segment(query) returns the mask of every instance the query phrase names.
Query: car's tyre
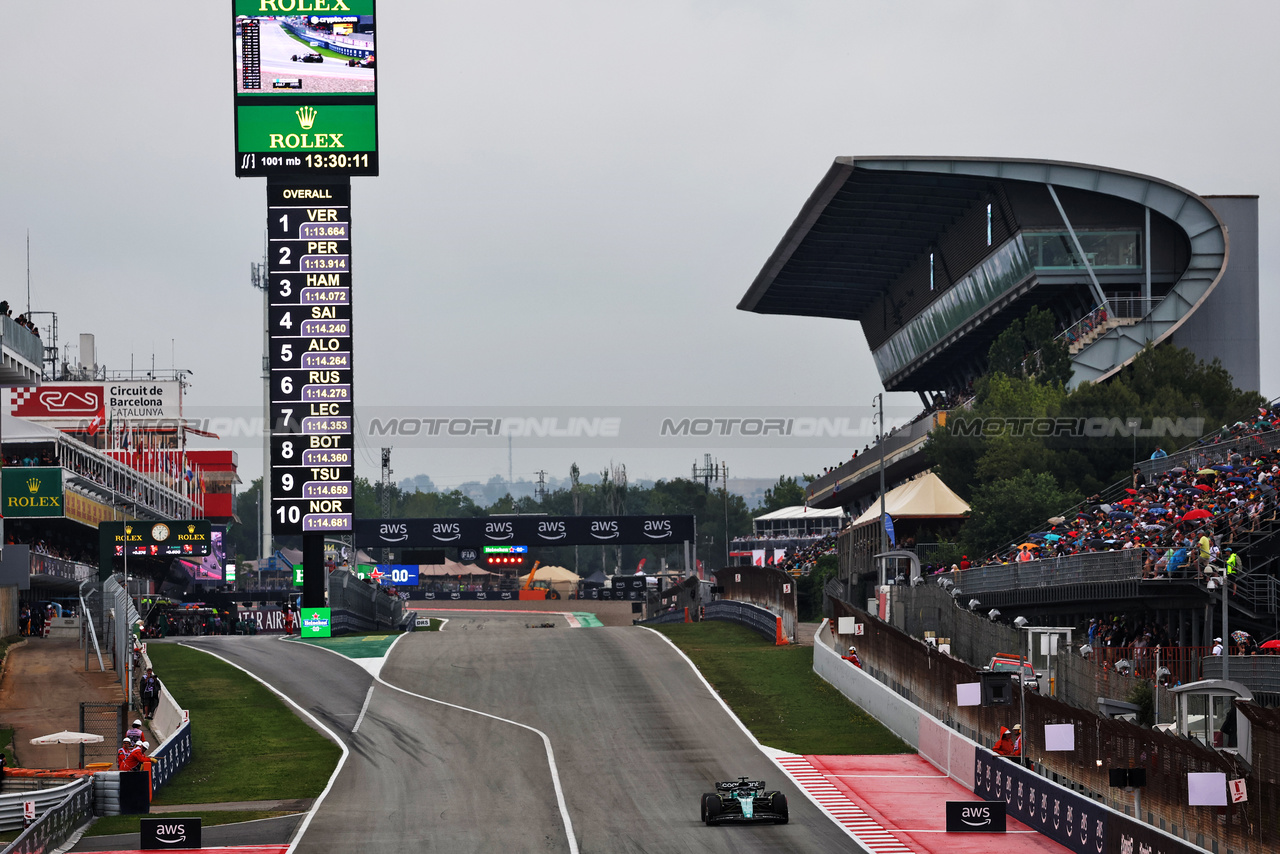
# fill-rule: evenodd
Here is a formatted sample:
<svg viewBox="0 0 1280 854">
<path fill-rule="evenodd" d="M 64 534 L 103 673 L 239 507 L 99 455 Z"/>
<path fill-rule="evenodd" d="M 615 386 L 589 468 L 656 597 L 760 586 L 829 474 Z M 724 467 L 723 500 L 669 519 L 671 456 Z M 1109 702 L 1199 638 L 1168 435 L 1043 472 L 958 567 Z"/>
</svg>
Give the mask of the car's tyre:
<svg viewBox="0 0 1280 854">
<path fill-rule="evenodd" d="M 711 825 L 714 819 L 722 813 L 722 805 L 719 798 L 715 793 L 703 794 L 702 801 L 702 820 L 707 825 Z"/>
<path fill-rule="evenodd" d="M 771 811 L 780 817 L 774 823 L 781 824 L 787 824 L 789 820 L 789 811 L 786 795 L 780 792 L 774 792 L 771 797 Z"/>
<path fill-rule="evenodd" d="M 299 61 L 299 57 L 296 55 L 291 56 L 291 60 L 295 62 Z"/>
</svg>

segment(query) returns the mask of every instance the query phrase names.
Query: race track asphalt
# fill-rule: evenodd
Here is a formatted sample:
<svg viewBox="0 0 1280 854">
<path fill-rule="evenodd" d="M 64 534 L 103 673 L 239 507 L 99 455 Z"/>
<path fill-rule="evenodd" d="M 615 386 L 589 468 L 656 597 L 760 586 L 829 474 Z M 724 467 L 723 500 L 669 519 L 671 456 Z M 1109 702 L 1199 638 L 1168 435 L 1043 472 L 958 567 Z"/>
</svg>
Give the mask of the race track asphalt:
<svg viewBox="0 0 1280 854">
<path fill-rule="evenodd" d="M 571 852 L 541 735 L 514 723 L 476 714 L 475 710 L 541 730 L 551 743 L 576 844 L 581 852 L 681 852 L 860 851 L 864 850 L 814 807 L 736 724 L 684 660 L 661 636 L 640 628 L 527 628 L 528 614 L 451 614 L 445 631 L 411 633 L 399 641 L 382 670 L 380 684 L 360 665 L 316 647 L 261 637 L 200 638 L 191 645 L 213 651 L 250 670 L 306 708 L 344 741 L 351 751 L 343 769 L 300 840 L 298 852 L 411 850 L 449 852 Z M 716 779 L 759 778 L 788 794 L 791 824 L 707 828 L 698 820 L 699 798 Z M 371 684 L 375 690 L 358 732 L 351 734 Z"/>
</svg>

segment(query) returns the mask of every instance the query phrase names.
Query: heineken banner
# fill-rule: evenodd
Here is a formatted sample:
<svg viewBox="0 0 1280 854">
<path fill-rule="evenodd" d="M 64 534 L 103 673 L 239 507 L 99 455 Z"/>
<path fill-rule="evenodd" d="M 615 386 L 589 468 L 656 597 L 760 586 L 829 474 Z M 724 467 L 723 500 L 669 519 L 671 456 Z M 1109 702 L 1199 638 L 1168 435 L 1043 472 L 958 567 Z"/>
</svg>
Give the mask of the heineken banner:
<svg viewBox="0 0 1280 854">
<path fill-rule="evenodd" d="M 331 608 L 304 608 L 300 610 L 301 629 L 300 636 L 304 638 L 319 637 L 331 637 Z"/>
<path fill-rule="evenodd" d="M 3 516 L 8 518 L 23 517 L 62 517 L 64 513 L 64 493 L 61 467 L 34 467 L 6 466 L 1 470 L 0 485 L 0 495 L 3 499 Z"/>
</svg>

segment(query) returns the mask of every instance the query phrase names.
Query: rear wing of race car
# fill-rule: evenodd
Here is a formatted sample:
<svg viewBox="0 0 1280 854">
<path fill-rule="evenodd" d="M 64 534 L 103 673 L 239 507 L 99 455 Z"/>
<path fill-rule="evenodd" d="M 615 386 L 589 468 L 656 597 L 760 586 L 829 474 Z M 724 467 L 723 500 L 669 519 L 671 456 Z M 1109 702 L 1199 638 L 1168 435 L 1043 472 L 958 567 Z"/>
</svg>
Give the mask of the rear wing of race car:
<svg viewBox="0 0 1280 854">
<path fill-rule="evenodd" d="M 747 789 L 755 791 L 761 791 L 765 789 L 765 781 L 750 781 L 744 778 L 734 781 L 716 782 L 716 788 L 720 791 L 730 791 L 740 789 Z"/>
</svg>

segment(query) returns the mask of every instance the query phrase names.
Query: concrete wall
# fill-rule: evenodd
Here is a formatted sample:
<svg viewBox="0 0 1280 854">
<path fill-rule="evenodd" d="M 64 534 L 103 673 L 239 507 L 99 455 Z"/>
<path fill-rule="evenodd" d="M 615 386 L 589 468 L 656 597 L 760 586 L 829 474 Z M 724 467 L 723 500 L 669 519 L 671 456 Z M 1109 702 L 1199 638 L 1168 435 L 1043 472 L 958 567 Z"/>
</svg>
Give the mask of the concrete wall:
<svg viewBox="0 0 1280 854">
<path fill-rule="evenodd" d="M 1258 198 L 1254 196 L 1205 196 L 1205 200 L 1221 218 L 1228 231 L 1229 251 L 1227 266 L 1220 281 L 1201 306 L 1170 339 L 1175 345 L 1189 349 L 1207 362 L 1217 357 L 1232 377 L 1235 385 L 1244 390 L 1260 391 L 1259 262 Z"/>
<path fill-rule="evenodd" d="M 844 660 L 831 646 L 832 636 L 825 619 L 814 638 L 814 671 L 849 699 L 874 717 L 941 771 L 973 791 L 976 743 L 951 729 L 919 707 L 890 690 L 863 670 Z"/>
</svg>

